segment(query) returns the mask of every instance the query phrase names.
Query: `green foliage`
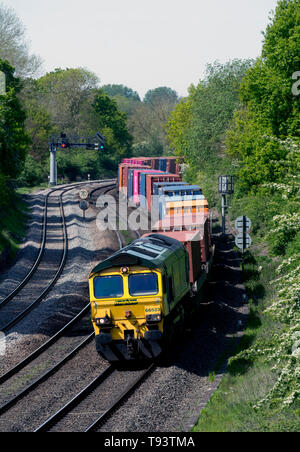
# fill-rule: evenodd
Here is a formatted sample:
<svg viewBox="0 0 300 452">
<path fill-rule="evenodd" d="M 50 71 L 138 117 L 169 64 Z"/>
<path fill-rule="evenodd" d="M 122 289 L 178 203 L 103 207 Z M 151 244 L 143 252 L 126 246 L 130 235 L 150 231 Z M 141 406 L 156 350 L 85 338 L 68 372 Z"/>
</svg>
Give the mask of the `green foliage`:
<svg viewBox="0 0 300 452">
<path fill-rule="evenodd" d="M 148 90 L 148 91 L 145 95 L 143 101 L 145 104 L 149 104 L 153 106 L 166 101 L 171 104 L 175 105 L 177 103 L 178 99 L 178 95 L 175 91 L 168 87 L 159 87 L 154 89 Z"/>
<path fill-rule="evenodd" d="M 174 151 L 175 155 L 181 157 L 185 157 L 187 150 L 187 142 L 186 138 L 187 132 L 190 127 L 191 123 L 191 98 L 187 98 L 181 100 L 176 106 L 174 110 L 170 113 L 170 118 L 166 125 L 167 133 L 167 139 L 170 146 Z"/>
<path fill-rule="evenodd" d="M 268 182 L 281 183 L 286 175 L 285 163 L 288 156 L 287 147 L 279 140 L 284 140 L 289 137 L 295 139 L 300 137 L 300 97 L 293 94 L 292 89 L 293 81 L 292 76 L 295 71 L 299 70 L 300 64 L 300 5 L 299 0 L 279 1 L 273 18 L 266 30 L 261 59 L 260 57 L 254 66 L 250 68 L 241 85 L 241 100 L 245 105 L 235 116 L 232 128 L 228 133 L 227 144 L 229 155 L 239 159 L 241 168 L 240 173 L 241 183 L 245 192 L 256 190 L 259 185 Z"/>
<path fill-rule="evenodd" d="M 217 62 L 207 66 L 206 76 L 204 80 L 199 83 L 197 87 L 191 87 L 190 91 L 191 105 L 191 126 L 188 130 L 186 140 L 188 148 L 187 161 L 200 169 L 206 161 L 219 157 L 224 155 L 223 139 L 226 130 L 233 117 L 234 110 L 240 106 L 239 93 L 239 86 L 242 78 L 253 61 L 248 60 L 234 60 L 223 65 Z"/>
<path fill-rule="evenodd" d="M 132 137 L 128 131 L 126 120 L 126 114 L 120 111 L 115 100 L 111 98 L 102 90 L 98 90 L 93 103 L 93 107 L 99 127 L 106 139 L 106 153 L 103 155 L 102 160 L 103 165 L 108 169 L 116 169 L 122 158 L 131 155 Z"/>
<path fill-rule="evenodd" d="M 91 105 L 95 95 L 95 91 L 98 87 L 98 78 L 92 73 L 82 68 L 76 68 L 72 69 L 58 69 L 40 78 L 37 82 L 37 86 L 40 106 L 50 114 L 53 126 L 55 126 L 59 132 L 64 132 L 68 134 L 77 135 L 88 136 L 95 133 L 93 121 L 93 110 Z"/>
<path fill-rule="evenodd" d="M 34 185 L 47 182 L 49 167 L 49 140 L 52 135 L 59 135 L 62 131 L 69 135 L 74 136 L 93 137 L 98 130 L 106 137 L 106 152 L 91 152 L 84 150 L 67 152 L 59 150 L 57 154 L 58 168 L 58 175 L 68 180 L 74 180 L 81 177 L 86 179 L 88 173 L 94 178 L 109 176 L 116 171 L 117 165 L 122 158 L 131 154 L 132 137 L 128 131 L 125 113 L 121 112 L 115 100 L 110 97 L 102 90 L 98 89 L 98 78 L 86 69 L 79 68 L 66 70 L 58 69 L 36 80 L 26 80 L 21 95 L 21 99 L 26 110 L 26 129 L 31 138 L 29 149 L 30 156 L 26 161 L 18 181 L 19 185 Z"/>
<path fill-rule="evenodd" d="M 34 157 L 29 154 L 26 158 L 23 170 L 21 174 L 18 179 L 18 184 L 24 187 L 27 186 L 37 186 L 44 182 L 48 180 L 48 167 L 43 163 L 36 161 Z"/>
<path fill-rule="evenodd" d="M 0 70 L 6 74 L 6 91 L 5 95 L 0 95 L 0 172 L 11 178 L 16 178 L 21 172 L 25 158 L 29 139 L 24 129 L 25 114 L 18 98 L 18 94 L 20 91 L 20 80 L 14 77 L 14 69 L 6 62 L 0 60 Z"/>
<path fill-rule="evenodd" d="M 11 203 L 13 195 L 13 191 L 12 188 L 9 183 L 9 178 L 0 172 L 0 195 L 1 193 L 0 200 L 0 212 L 3 212 L 7 206 Z"/>
<path fill-rule="evenodd" d="M 121 96 L 131 100 L 134 101 L 140 102 L 141 100 L 139 94 L 135 91 L 128 87 L 123 85 L 112 84 L 108 84 L 101 87 L 103 91 L 111 97 L 116 97 Z"/>
<path fill-rule="evenodd" d="M 292 74 L 300 69 L 300 0 L 280 0 L 277 5 L 274 16 L 266 31 L 261 58 L 257 60 L 255 66 L 250 69 L 242 84 L 241 91 L 241 98 L 256 115 L 259 122 L 269 129 L 275 137 L 300 136 L 300 98 L 292 94 Z"/>
<path fill-rule="evenodd" d="M 20 97 L 26 113 L 26 123 L 25 121 L 26 132 L 30 135 L 31 141 L 28 151 L 37 161 L 41 162 L 49 155 L 49 137 L 60 132 L 60 129 L 53 123 L 51 113 L 47 110 L 47 106 L 42 105 L 43 101 L 38 81 L 28 79 L 23 82 L 23 88 L 21 92 Z"/>
</svg>

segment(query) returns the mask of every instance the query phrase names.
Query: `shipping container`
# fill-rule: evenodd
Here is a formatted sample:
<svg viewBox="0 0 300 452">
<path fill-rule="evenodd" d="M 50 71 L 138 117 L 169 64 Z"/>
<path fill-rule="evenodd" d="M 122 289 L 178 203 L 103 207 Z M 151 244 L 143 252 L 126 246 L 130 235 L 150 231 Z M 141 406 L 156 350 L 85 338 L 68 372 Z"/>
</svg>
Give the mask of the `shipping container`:
<svg viewBox="0 0 300 452">
<path fill-rule="evenodd" d="M 183 215 L 187 215 L 197 213 L 203 213 L 208 214 L 209 212 L 208 202 L 203 195 L 198 196 L 190 196 L 169 198 L 164 200 L 160 205 L 162 206 L 161 211 L 162 215 L 161 219 L 165 216 Z"/>
<path fill-rule="evenodd" d="M 146 174 L 152 173 L 155 171 L 149 168 L 147 169 L 148 168 L 144 169 L 133 170 L 133 199 L 132 199 L 135 204 L 138 205 L 140 204 L 141 181 L 141 174 L 144 173 L 142 174 L 148 173 Z"/>
<path fill-rule="evenodd" d="M 167 168 L 167 160 L 163 158 L 162 157 L 159 161 L 159 165 L 158 169 L 164 172 L 166 172 Z"/>
<path fill-rule="evenodd" d="M 165 231 L 176 230 L 180 231 L 187 230 L 203 229 L 207 221 L 209 225 L 209 214 L 201 213 L 196 213 L 188 215 L 177 215 L 165 217 L 161 220 L 157 221 L 152 227 L 152 231 L 156 231 L 160 230 Z"/>
<path fill-rule="evenodd" d="M 164 232 L 158 231 L 158 234 L 166 236 L 174 239 L 182 243 L 185 247 L 188 253 L 189 259 L 189 280 L 192 285 L 197 281 L 200 276 L 202 272 L 201 242 L 204 242 L 203 237 L 199 231 L 174 231 Z M 148 236 L 150 234 L 146 234 L 144 237 Z"/>
<path fill-rule="evenodd" d="M 206 198 L 202 195 L 176 196 L 172 197 L 168 197 L 160 195 L 158 199 L 159 219 L 161 219 L 165 216 L 169 215 L 173 215 L 190 214 L 203 212 L 206 213 L 208 212 L 208 204 Z"/>
<path fill-rule="evenodd" d="M 146 188 L 146 176 L 151 175 L 163 175 L 167 174 L 158 170 L 153 170 L 149 173 L 140 173 L 140 202 L 141 206 L 145 207 L 147 206 L 146 197 L 147 193 Z"/>
<path fill-rule="evenodd" d="M 171 197 L 174 196 L 198 195 L 202 195 L 202 189 L 197 185 L 191 185 L 187 184 L 183 187 L 179 185 L 175 184 L 173 185 L 175 186 L 171 186 L 161 187 L 161 188 L 158 193 L 159 195 L 163 195 Z"/>
<path fill-rule="evenodd" d="M 144 165 L 144 159 L 142 158 L 130 158 L 128 159 L 123 159 L 122 164 L 137 165 Z"/>
<path fill-rule="evenodd" d="M 153 194 L 155 195 L 159 195 L 159 189 L 165 187 L 177 186 L 179 187 L 189 185 L 189 184 L 185 182 L 180 181 L 178 182 L 158 182 L 153 184 Z"/>
<path fill-rule="evenodd" d="M 172 182 L 180 182 L 181 180 L 180 176 L 173 174 L 163 173 L 158 175 L 148 174 L 145 175 L 146 183 L 145 185 L 147 202 L 145 207 L 150 211 L 152 207 L 152 206 L 153 184 L 157 182 L 163 182 L 161 181 Z M 142 186 L 141 189 L 142 190 Z M 142 195 L 142 191 L 141 192 Z"/>
<path fill-rule="evenodd" d="M 129 170 L 132 169 L 147 169 L 147 167 L 143 165 L 127 164 L 120 164 L 119 167 L 119 190 L 124 193 L 126 189 L 126 193 L 128 193 L 128 186 Z"/>
<path fill-rule="evenodd" d="M 166 235 L 177 232 L 199 232 L 201 237 L 199 246 L 201 251 L 201 262 L 204 264 L 209 260 L 211 251 L 212 241 L 210 230 L 210 222 L 208 216 L 198 215 L 196 216 L 179 216 L 175 217 L 165 218 L 159 221 L 156 225 L 151 228 L 153 232 L 166 234 Z"/>
</svg>

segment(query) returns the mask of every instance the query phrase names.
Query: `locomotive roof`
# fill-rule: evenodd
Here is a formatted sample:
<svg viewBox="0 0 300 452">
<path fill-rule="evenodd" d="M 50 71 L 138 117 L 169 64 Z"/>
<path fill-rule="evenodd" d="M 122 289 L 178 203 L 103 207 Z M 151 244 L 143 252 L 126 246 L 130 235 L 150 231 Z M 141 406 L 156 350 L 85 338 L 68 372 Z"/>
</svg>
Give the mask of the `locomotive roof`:
<svg viewBox="0 0 300 452">
<path fill-rule="evenodd" d="M 148 268 L 165 270 L 175 257 L 176 259 L 186 251 L 183 245 L 175 239 L 154 233 L 146 237 L 142 237 L 123 249 L 115 253 L 110 257 L 98 265 L 92 270 L 91 275 L 112 267 L 117 267 L 139 265 Z"/>
</svg>

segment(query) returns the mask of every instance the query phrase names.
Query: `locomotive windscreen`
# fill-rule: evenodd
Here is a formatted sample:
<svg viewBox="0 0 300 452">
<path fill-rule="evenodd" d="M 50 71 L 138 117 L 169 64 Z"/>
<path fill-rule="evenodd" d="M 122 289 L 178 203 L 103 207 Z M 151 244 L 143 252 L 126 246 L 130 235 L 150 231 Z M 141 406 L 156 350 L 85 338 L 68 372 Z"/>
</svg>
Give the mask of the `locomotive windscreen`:
<svg viewBox="0 0 300 452">
<path fill-rule="evenodd" d="M 131 296 L 146 295 L 156 295 L 158 292 L 158 279 L 156 274 L 152 273 L 148 273 L 146 274 L 134 274 L 129 276 L 129 292 Z"/>
<path fill-rule="evenodd" d="M 123 278 L 117 275 L 115 276 L 108 276 L 98 277 L 94 278 L 94 294 L 96 299 L 109 298 L 122 297 L 124 293 L 123 286 Z"/>
</svg>

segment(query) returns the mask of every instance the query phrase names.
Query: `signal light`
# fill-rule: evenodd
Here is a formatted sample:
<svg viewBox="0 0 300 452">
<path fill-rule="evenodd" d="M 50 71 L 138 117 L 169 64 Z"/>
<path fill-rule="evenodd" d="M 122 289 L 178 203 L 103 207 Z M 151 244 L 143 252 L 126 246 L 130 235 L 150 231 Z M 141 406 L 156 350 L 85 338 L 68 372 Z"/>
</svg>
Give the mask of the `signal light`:
<svg viewBox="0 0 300 452">
<path fill-rule="evenodd" d="M 62 133 L 61 136 L 61 148 L 64 149 L 70 148 L 71 146 L 69 142 L 65 133 Z"/>
</svg>

